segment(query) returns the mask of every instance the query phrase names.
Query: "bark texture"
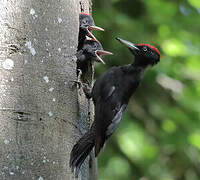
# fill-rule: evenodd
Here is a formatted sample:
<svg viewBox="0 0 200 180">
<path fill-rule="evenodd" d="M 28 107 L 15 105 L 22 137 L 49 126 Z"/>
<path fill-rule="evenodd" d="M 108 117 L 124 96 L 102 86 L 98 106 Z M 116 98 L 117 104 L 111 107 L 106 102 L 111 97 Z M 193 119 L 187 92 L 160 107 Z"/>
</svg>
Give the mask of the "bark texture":
<svg viewBox="0 0 200 180">
<path fill-rule="evenodd" d="M 78 38 L 79 20 L 79 13 L 81 9 L 89 11 L 89 4 L 88 0 L 82 1 L 68 0 L 0 0 L 0 91 L 1 95 L 0 102 L 0 180 L 26 180 L 30 179 L 41 180 L 72 180 L 74 177 L 69 168 L 69 153 L 77 138 L 81 134 L 78 127 L 80 114 L 85 114 L 80 112 L 81 108 L 85 111 L 88 107 L 79 107 L 79 103 L 80 99 L 77 95 L 77 91 L 72 85 L 71 80 L 76 80 L 76 60 L 75 56 Z M 83 172 L 79 179 L 88 179 L 88 170 L 83 168 Z M 80 101 L 87 101 L 83 97 Z"/>
<path fill-rule="evenodd" d="M 85 95 L 82 89 L 78 89 L 78 114 L 78 118 L 77 125 L 79 129 L 79 133 L 75 133 L 79 136 L 75 137 L 77 142 L 83 134 L 87 132 L 90 126 L 94 119 L 94 106 L 92 100 L 88 100 Z M 87 180 L 96 180 L 97 178 L 97 160 L 94 155 L 93 151 L 90 156 L 86 159 L 82 166 L 81 171 L 81 175 L 82 179 Z M 84 74 L 82 74 L 81 79 L 82 82 L 87 83 L 92 89 L 93 84 L 94 70 L 94 66 L 92 62 L 88 64 L 88 71 Z M 91 0 L 83 0 L 81 1 L 80 2 L 80 10 L 81 12 L 85 12 L 89 14 L 91 14 L 92 8 L 91 10 L 92 4 Z"/>
</svg>

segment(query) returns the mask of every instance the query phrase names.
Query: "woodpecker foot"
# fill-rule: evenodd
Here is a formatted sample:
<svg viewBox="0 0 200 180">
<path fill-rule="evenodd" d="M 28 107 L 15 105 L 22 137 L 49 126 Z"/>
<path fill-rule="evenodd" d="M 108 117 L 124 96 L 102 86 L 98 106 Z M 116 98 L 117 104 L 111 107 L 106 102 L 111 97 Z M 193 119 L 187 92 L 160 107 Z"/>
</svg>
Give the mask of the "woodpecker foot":
<svg viewBox="0 0 200 180">
<path fill-rule="evenodd" d="M 81 69 L 77 69 L 77 81 L 79 81 L 79 83 L 82 75 L 82 70 Z"/>
<path fill-rule="evenodd" d="M 77 80 L 77 82 L 75 79 L 74 81 L 70 81 L 74 83 L 75 86 L 76 84 L 79 90 L 83 85 L 82 86 L 83 83 L 82 82 Z"/>
<path fill-rule="evenodd" d="M 85 94 L 88 99 L 90 99 L 92 96 L 92 90 L 91 86 L 90 88 L 88 84 L 84 83 L 83 87 L 82 87 Z"/>
<path fill-rule="evenodd" d="M 91 89 L 87 83 L 83 83 L 80 81 L 70 81 L 73 82 L 75 84 L 77 84 L 78 88 L 78 89 L 82 88 L 84 93 L 85 93 L 86 96 L 89 100 L 92 96 L 91 95 Z"/>
<path fill-rule="evenodd" d="M 82 73 L 81 69 L 77 69 L 77 80 L 70 81 L 74 83 L 73 85 L 77 85 L 79 90 L 82 86 L 81 77 Z"/>
</svg>

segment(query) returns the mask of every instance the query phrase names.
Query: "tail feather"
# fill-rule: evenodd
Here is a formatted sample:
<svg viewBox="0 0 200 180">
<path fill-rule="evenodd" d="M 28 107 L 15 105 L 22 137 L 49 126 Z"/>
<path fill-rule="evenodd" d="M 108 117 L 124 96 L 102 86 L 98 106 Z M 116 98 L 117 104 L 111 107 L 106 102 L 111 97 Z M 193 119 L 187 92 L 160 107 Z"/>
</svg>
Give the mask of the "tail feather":
<svg viewBox="0 0 200 180">
<path fill-rule="evenodd" d="M 105 142 L 105 138 L 104 140 L 101 136 L 97 136 L 95 140 L 95 157 L 97 157 L 101 149 L 102 149 Z"/>
<path fill-rule="evenodd" d="M 86 151 L 82 154 L 82 157 L 85 157 L 80 159 L 77 163 L 78 165 L 77 167 L 76 165 L 76 169 L 75 173 L 76 177 L 77 177 L 81 166 L 84 161 L 88 155 L 89 154 L 88 151 Z M 91 152 L 91 151 L 93 147 L 89 150 L 90 147 L 88 147 L 89 152 Z"/>
<path fill-rule="evenodd" d="M 70 163 L 69 163 L 72 170 L 73 172 L 76 167 L 76 169 L 75 174 L 78 175 L 80 168 L 82 164 L 91 151 L 94 146 L 94 137 L 90 131 L 88 131 L 74 146 L 71 152 L 70 157 Z"/>
</svg>

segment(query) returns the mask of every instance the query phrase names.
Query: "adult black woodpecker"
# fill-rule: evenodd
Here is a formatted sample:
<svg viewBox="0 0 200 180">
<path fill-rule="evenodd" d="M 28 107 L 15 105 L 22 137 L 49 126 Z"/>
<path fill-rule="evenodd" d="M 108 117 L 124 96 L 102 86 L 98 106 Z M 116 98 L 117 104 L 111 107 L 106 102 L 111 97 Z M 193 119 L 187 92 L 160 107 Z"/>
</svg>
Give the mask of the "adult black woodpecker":
<svg viewBox="0 0 200 180">
<path fill-rule="evenodd" d="M 104 29 L 100 27 L 96 26 L 95 25 L 93 18 L 89 14 L 85 13 L 80 13 L 79 16 L 79 30 L 78 45 L 78 49 L 79 51 L 82 47 L 86 38 L 87 35 L 89 37 L 96 40 L 95 36 L 93 35 L 91 31 L 95 30 L 98 31 L 104 31 Z"/>
<path fill-rule="evenodd" d="M 103 60 L 100 56 L 103 55 L 112 55 L 112 53 L 108 51 L 103 50 L 103 48 L 100 42 L 94 39 L 89 39 L 91 40 L 85 40 L 83 44 L 83 47 L 76 53 L 77 61 L 77 69 L 82 71 L 82 73 L 84 73 L 86 72 L 88 67 L 88 63 L 92 60 L 105 64 L 105 62 Z"/>
<path fill-rule="evenodd" d="M 133 63 L 128 65 L 117 67 L 113 67 L 99 78 L 96 81 L 92 89 L 91 93 L 87 93 L 88 97 L 92 97 L 95 107 L 95 116 L 94 121 L 91 127 L 88 132 L 87 131 L 74 146 L 71 152 L 70 163 L 72 170 L 76 169 L 76 175 L 79 170 L 81 165 L 84 161 L 93 148 L 95 148 L 95 156 L 98 155 L 105 142 L 114 132 L 120 121 L 122 117 L 122 113 L 126 108 L 128 104 L 130 98 L 137 88 L 141 81 L 143 74 L 145 70 L 149 65 L 153 66 L 157 64 L 160 60 L 160 54 L 158 50 L 154 47 L 148 44 L 138 44 L 136 45 L 128 41 L 119 38 L 115 38 L 120 42 L 126 46 L 127 46 L 131 53 L 135 57 Z"/>
</svg>

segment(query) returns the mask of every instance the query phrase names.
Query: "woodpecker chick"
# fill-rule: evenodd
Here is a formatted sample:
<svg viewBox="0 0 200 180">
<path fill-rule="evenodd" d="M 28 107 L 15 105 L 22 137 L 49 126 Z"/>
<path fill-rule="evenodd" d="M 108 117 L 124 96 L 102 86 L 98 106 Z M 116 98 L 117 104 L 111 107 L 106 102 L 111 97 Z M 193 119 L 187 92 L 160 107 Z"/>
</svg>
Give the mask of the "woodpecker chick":
<svg viewBox="0 0 200 180">
<path fill-rule="evenodd" d="M 101 57 L 99 56 L 104 55 L 112 55 L 112 53 L 107 51 L 104 51 L 102 46 L 100 42 L 94 39 L 90 39 L 92 40 L 85 40 L 83 45 L 82 49 L 79 50 L 76 55 L 77 59 L 77 69 L 80 69 L 84 74 L 87 70 L 88 64 L 91 60 L 105 64 L 105 63 Z"/>
<path fill-rule="evenodd" d="M 79 51 L 82 47 L 86 38 L 87 35 L 89 37 L 96 40 L 95 36 L 93 35 L 91 31 L 95 30 L 98 31 L 104 31 L 104 29 L 100 27 L 96 26 L 95 25 L 93 18 L 88 14 L 84 13 L 80 13 L 79 16 L 79 34 L 78 41 L 79 41 L 78 45 L 78 49 Z"/>
<path fill-rule="evenodd" d="M 95 118 L 93 123 L 91 127 L 88 132 L 84 135 L 80 139 L 74 146 L 71 152 L 70 161 L 70 165 L 72 169 L 76 168 L 76 173 L 77 175 L 81 165 L 84 161 L 93 148 L 95 148 L 95 156 L 98 155 L 106 140 L 113 134 L 119 123 L 122 117 L 122 113 L 126 108 L 128 104 L 130 98 L 137 88 L 141 81 L 144 71 L 149 65 L 153 66 L 160 61 L 160 54 L 158 50 L 154 47 L 148 44 L 138 44 L 136 45 L 128 41 L 118 38 L 116 39 L 128 47 L 135 59 L 132 64 L 117 67 L 113 67 L 99 78 L 97 79 L 91 92 L 89 97 L 92 97 L 95 107 Z"/>
</svg>

